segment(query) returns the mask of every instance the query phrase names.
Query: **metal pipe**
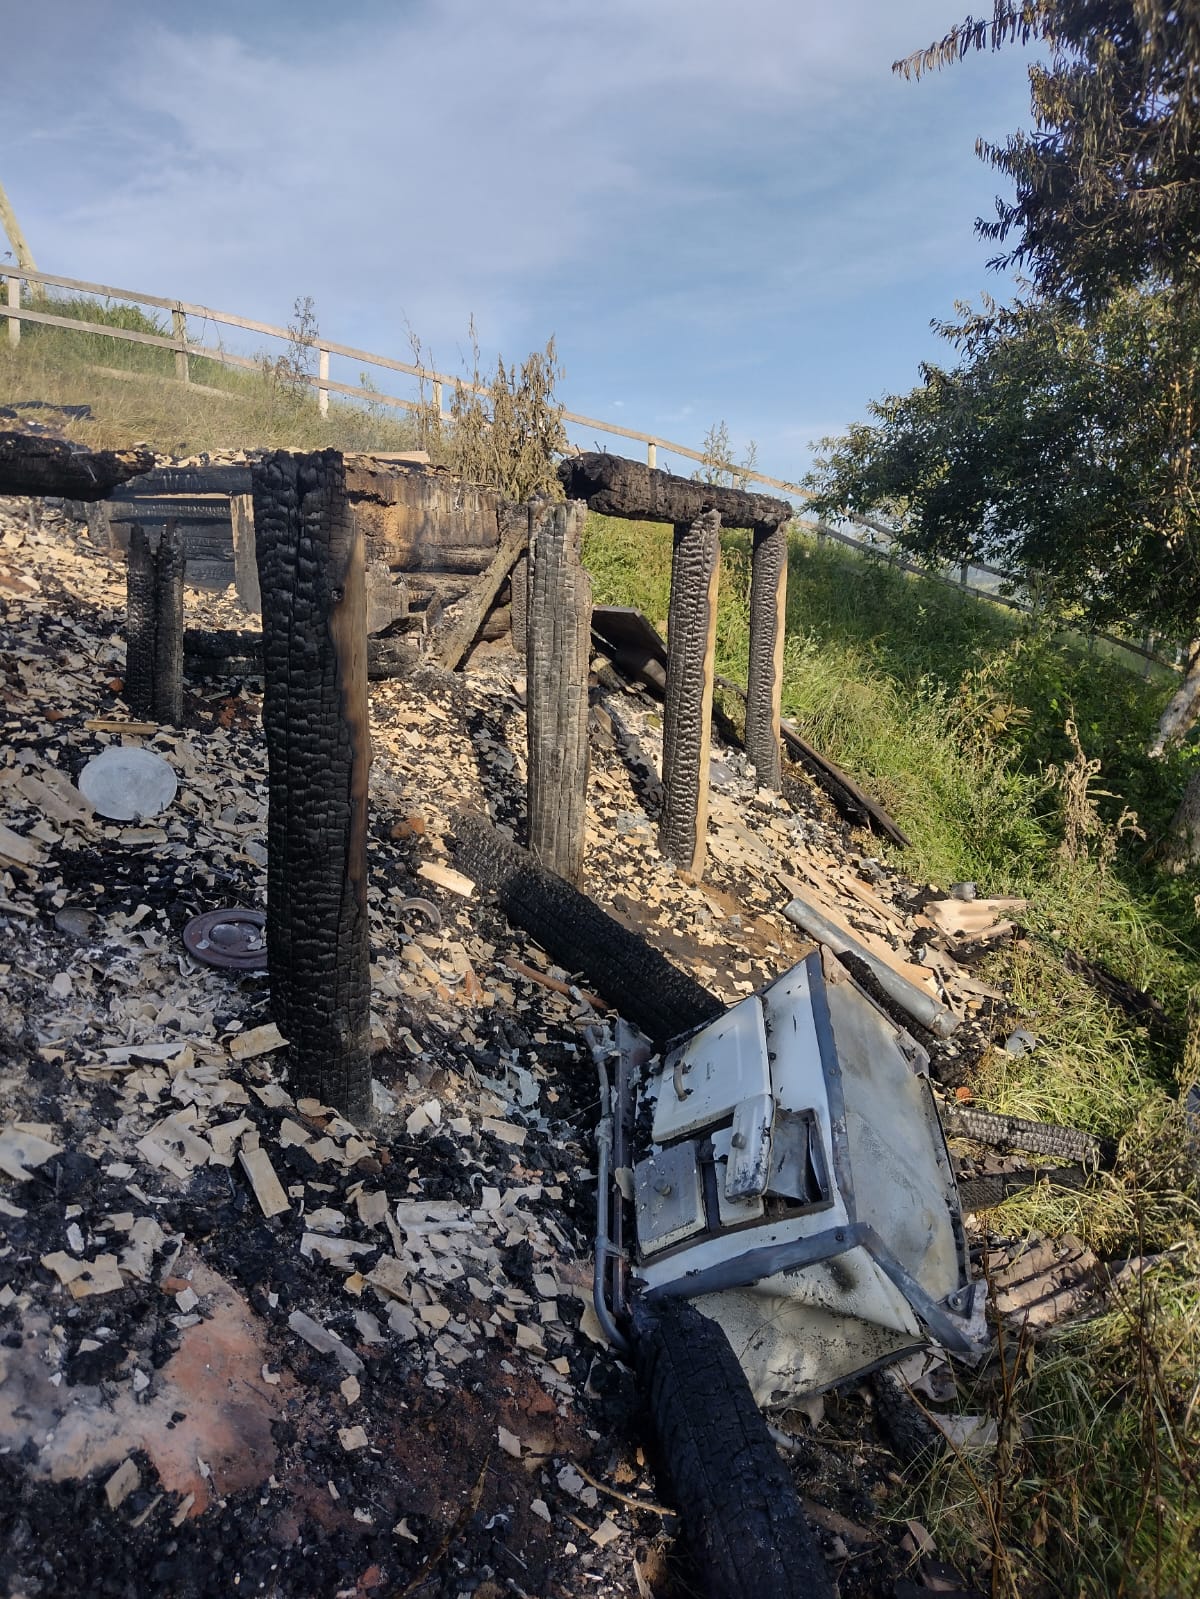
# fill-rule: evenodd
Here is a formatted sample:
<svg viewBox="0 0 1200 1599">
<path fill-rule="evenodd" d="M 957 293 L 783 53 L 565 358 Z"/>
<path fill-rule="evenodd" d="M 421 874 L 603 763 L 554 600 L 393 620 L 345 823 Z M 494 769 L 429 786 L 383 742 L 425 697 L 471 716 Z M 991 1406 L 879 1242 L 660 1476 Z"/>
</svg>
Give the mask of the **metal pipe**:
<svg viewBox="0 0 1200 1599">
<path fill-rule="evenodd" d="M 801 899 L 795 897 L 783 910 L 784 915 L 811 937 L 820 941 L 838 955 L 852 954 L 864 962 L 881 987 L 897 1005 L 929 1031 L 942 1039 L 950 1038 L 960 1025 L 960 1018 L 888 966 L 855 938 L 836 926 L 819 911 Z"/>
<path fill-rule="evenodd" d="M 613 1133 L 611 1095 L 606 1064 L 607 1051 L 602 1034 L 597 1028 L 589 1027 L 583 1030 L 597 1068 L 600 1094 L 600 1116 L 596 1131 L 597 1165 L 596 1225 L 593 1276 L 593 1300 L 596 1316 L 607 1339 L 620 1354 L 628 1355 L 632 1346 L 618 1328 L 609 1309 L 605 1289 L 606 1274 L 609 1260 L 619 1254 L 609 1238 L 610 1171 Z"/>
</svg>

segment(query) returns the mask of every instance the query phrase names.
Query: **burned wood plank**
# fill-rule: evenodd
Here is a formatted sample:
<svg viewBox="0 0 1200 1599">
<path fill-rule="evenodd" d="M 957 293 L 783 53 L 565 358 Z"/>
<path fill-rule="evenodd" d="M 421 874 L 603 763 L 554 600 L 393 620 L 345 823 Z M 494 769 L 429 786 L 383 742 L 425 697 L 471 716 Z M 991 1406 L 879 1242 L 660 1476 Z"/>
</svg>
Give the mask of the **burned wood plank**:
<svg viewBox="0 0 1200 1599">
<path fill-rule="evenodd" d="M 708 804 L 708 784 L 720 547 L 720 513 L 710 509 L 688 525 L 675 526 L 668 627 L 668 656 L 663 733 L 663 811 L 659 829 L 660 851 L 697 876 L 703 872 Z"/>
<path fill-rule="evenodd" d="M 267 943 L 274 1018 L 291 1044 L 291 1070 L 299 1092 L 315 1094 L 353 1119 L 365 1120 L 370 1110 L 370 990 L 367 905 L 367 785 L 370 760 L 368 717 L 363 544 L 349 512 L 341 456 L 334 450 L 305 455 L 276 452 L 254 465 L 253 488 L 260 585 L 263 598 L 265 690 L 263 714 L 269 769 Z"/>
<path fill-rule="evenodd" d="M 527 657 L 528 635 L 529 593 L 530 572 L 528 553 L 521 553 L 513 568 L 510 581 L 511 587 L 511 627 L 513 650 L 522 660 Z"/>
<path fill-rule="evenodd" d="M 184 637 L 184 670 L 187 676 L 200 679 L 257 677 L 264 673 L 262 633 L 246 630 L 212 630 L 186 629 Z M 374 681 L 409 675 L 420 665 L 419 645 L 414 634 L 399 637 L 369 638 L 367 642 L 368 679 Z"/>
<path fill-rule="evenodd" d="M 778 791 L 782 780 L 780 719 L 786 613 L 787 565 L 787 536 L 785 524 L 757 529 L 753 540 L 751 589 L 749 607 L 749 640 L 745 737 L 745 749 L 761 785 Z"/>
<path fill-rule="evenodd" d="M 256 553 L 252 495 L 247 493 L 232 496 L 230 500 L 234 574 L 234 583 L 240 603 L 249 612 L 256 613 L 261 611 L 261 600 Z"/>
<path fill-rule="evenodd" d="M 785 500 L 677 476 L 622 457 L 599 453 L 587 453 L 565 460 L 558 471 L 568 498 L 585 500 L 590 510 L 617 517 L 688 525 L 707 512 L 717 511 L 724 526 L 743 528 L 776 527 L 790 519 L 793 511 Z"/>
<path fill-rule="evenodd" d="M 94 451 L 76 447 L 62 439 L 3 429 L 0 433 L 0 495 L 47 495 L 86 501 L 103 500 L 115 486 L 150 470 L 154 464 L 154 453 L 147 446 L 118 451 Z"/>
<path fill-rule="evenodd" d="M 865 821 L 901 847 L 910 847 L 911 841 L 890 816 L 888 812 L 834 762 L 805 741 L 791 722 L 784 720 L 780 722 L 782 736 L 789 753 L 813 775 L 841 813 L 854 821 Z"/>
<path fill-rule="evenodd" d="M 588 678 L 590 647 L 591 589 L 581 558 L 585 507 L 577 502 L 544 507 L 533 519 L 529 558 L 527 707 L 528 711 L 528 803 L 529 849 L 536 861 L 576 885 L 583 875 L 588 768 Z"/>
<path fill-rule="evenodd" d="M 115 502 L 155 495 L 173 496 L 220 495 L 228 497 L 251 493 L 251 462 L 244 461 L 198 467 L 167 465 L 155 467 L 135 482 L 114 490 L 110 497 Z"/>
<path fill-rule="evenodd" d="M 725 1009 L 721 1001 L 571 884 L 541 867 L 528 852 L 502 837 L 482 814 L 463 810 L 452 818 L 456 861 L 472 880 L 491 893 L 509 921 L 529 932 L 549 955 L 568 971 L 583 973 L 589 985 L 658 1044 L 711 1020 Z"/>
<path fill-rule="evenodd" d="M 461 602 L 457 611 L 437 633 L 427 652 L 432 663 L 447 670 L 454 670 L 462 660 L 479 630 L 483 620 L 529 539 L 529 508 L 525 506 L 506 506 L 504 510 L 504 527 L 499 547 L 487 570 Z"/>
<path fill-rule="evenodd" d="M 499 512 L 502 501 L 499 491 L 463 481 L 440 469 L 411 463 L 383 461 L 379 458 L 359 457 L 347 461 L 347 489 L 358 525 L 362 528 L 372 555 L 414 570 L 430 563 L 437 570 L 449 570 L 450 552 L 464 561 L 483 553 L 485 566 L 499 543 Z"/>
<path fill-rule="evenodd" d="M 170 523 L 157 534 L 139 526 L 132 531 L 127 572 L 125 698 L 134 714 L 162 725 L 182 725 L 182 690 L 185 557 L 182 532 Z"/>
</svg>

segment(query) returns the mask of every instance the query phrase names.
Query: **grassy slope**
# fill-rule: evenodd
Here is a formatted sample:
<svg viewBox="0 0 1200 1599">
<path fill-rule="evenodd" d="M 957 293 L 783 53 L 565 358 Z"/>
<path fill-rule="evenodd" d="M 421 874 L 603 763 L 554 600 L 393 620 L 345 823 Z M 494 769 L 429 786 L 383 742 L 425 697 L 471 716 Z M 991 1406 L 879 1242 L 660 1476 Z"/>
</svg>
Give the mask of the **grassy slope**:
<svg viewBox="0 0 1200 1599">
<path fill-rule="evenodd" d="M 88 334 L 26 324 L 15 352 L 0 333 L 0 404 L 24 400 L 91 404 L 95 418 L 70 425 L 69 435 L 100 448 L 141 441 L 177 455 L 252 446 L 396 451 L 415 447 L 415 430 L 405 414 L 389 407 L 340 403 L 332 397 L 327 416 L 321 417 L 313 391 L 289 386 L 265 360 L 261 372 L 230 368 L 200 357 L 190 360 L 191 386 L 175 382 L 173 352 Z M 149 333 L 170 333 L 169 326 L 130 306 L 99 306 L 95 301 L 63 297 L 46 305 L 53 313 Z"/>
<path fill-rule="evenodd" d="M 1099 1596 L 1200 1592 L 1200 1515 L 1192 1460 L 1200 1443 L 1200 1408 L 1194 1389 L 1200 1356 L 1198 1186 L 1178 1103 L 1179 1083 L 1195 1080 L 1196 1062 L 1180 1060 L 1189 991 L 1200 979 L 1192 882 L 1160 880 L 1142 860 L 1146 845 L 1129 833 L 1117 846 L 1112 825 L 1126 803 L 1134 805 L 1151 840 L 1164 829 L 1184 780 L 1188 755 L 1153 764 L 1141 754 L 1168 687 L 988 604 L 800 537 L 791 548 L 784 703 L 805 734 L 880 796 L 915 842 L 895 863 L 918 880 L 975 879 L 983 892 L 1028 894 L 1033 941 L 994 958 L 990 975 L 1006 983 L 1040 1047 L 1021 1059 L 993 1050 L 973 1087 L 987 1107 L 1080 1126 L 1122 1140 L 1117 1169 L 1083 1194 L 1042 1187 L 996 1214 L 997 1231 L 1077 1232 L 1107 1260 L 1171 1250 L 1100 1322 L 1058 1336 L 1018 1363 L 1020 1377 L 999 1386 L 993 1373 L 963 1404 L 1021 1421 L 991 1458 L 952 1459 L 913 1487 L 913 1507 L 932 1521 L 942 1545 L 992 1556 L 997 1594 Z M 585 544 L 598 602 L 636 604 L 664 629 L 669 585 L 671 530 L 592 517 Z M 1180 1028 L 1174 1040 L 1153 1043 L 1062 966 L 1059 945 L 1084 953 L 1163 997 Z M 725 534 L 718 630 L 718 670 L 745 681 L 749 566 L 746 540 Z M 1051 771 L 1072 761 L 1067 717 L 1073 717 L 1086 753 L 1102 763 L 1080 820 L 1098 829 L 1069 855 L 1064 851 L 1069 809 Z"/>
</svg>

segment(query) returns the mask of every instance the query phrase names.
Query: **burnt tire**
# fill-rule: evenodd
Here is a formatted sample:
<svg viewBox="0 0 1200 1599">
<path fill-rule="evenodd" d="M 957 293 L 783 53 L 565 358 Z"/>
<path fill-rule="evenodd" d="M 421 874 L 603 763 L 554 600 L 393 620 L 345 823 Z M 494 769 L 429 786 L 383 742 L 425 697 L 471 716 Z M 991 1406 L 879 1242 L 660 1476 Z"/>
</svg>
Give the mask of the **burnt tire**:
<svg viewBox="0 0 1200 1599">
<path fill-rule="evenodd" d="M 835 1589 L 790 1480 L 723 1329 L 684 1300 L 668 1298 L 634 1308 L 635 1356 L 638 1379 L 654 1435 L 660 1473 L 680 1511 L 687 1540 L 701 1575 L 707 1599 L 833 1599 Z"/>
</svg>

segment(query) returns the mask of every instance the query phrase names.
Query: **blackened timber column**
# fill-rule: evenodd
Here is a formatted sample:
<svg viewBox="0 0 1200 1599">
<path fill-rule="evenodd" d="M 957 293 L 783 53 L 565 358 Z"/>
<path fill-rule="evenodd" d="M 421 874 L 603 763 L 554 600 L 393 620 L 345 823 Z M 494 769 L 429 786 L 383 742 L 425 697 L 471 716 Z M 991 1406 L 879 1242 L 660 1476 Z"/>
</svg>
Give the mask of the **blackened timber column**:
<svg viewBox="0 0 1200 1599">
<path fill-rule="evenodd" d="M 531 528 L 527 645 L 529 853 L 541 864 L 576 885 L 582 878 L 585 839 L 588 766 L 588 682 L 592 604 L 590 582 L 582 564 L 582 534 L 587 509 L 580 501 L 546 506 L 535 512 Z M 514 638 L 516 629 L 515 580 L 514 576 Z"/>
<path fill-rule="evenodd" d="M 787 563 L 788 550 L 786 524 L 760 524 L 754 528 L 749 623 L 749 648 L 745 745 L 750 763 L 756 768 L 758 784 L 777 791 L 781 785 L 781 696 L 786 613 Z"/>
<path fill-rule="evenodd" d="M 350 1119 L 364 1122 L 370 1113 L 370 990 L 367 903 L 367 793 L 370 753 L 367 693 L 365 571 L 362 538 L 349 511 L 341 453 L 326 451 L 303 455 L 277 451 L 253 467 L 253 509 L 262 610 L 265 687 L 263 714 L 269 769 L 267 943 L 273 1014 L 291 1047 L 290 1066 L 296 1090 L 330 1103 Z"/>
<path fill-rule="evenodd" d="M 183 721 L 182 665 L 183 661 L 185 555 L 182 532 L 172 520 L 156 533 L 135 525 L 131 531 L 127 571 L 127 593 L 125 698 L 135 715 L 178 727 Z"/>
<path fill-rule="evenodd" d="M 708 801 L 710 730 L 713 692 L 721 515 L 710 509 L 688 524 L 675 524 L 667 641 L 668 656 L 663 735 L 664 806 L 658 835 L 661 852 L 698 876 L 703 872 Z"/>
</svg>

